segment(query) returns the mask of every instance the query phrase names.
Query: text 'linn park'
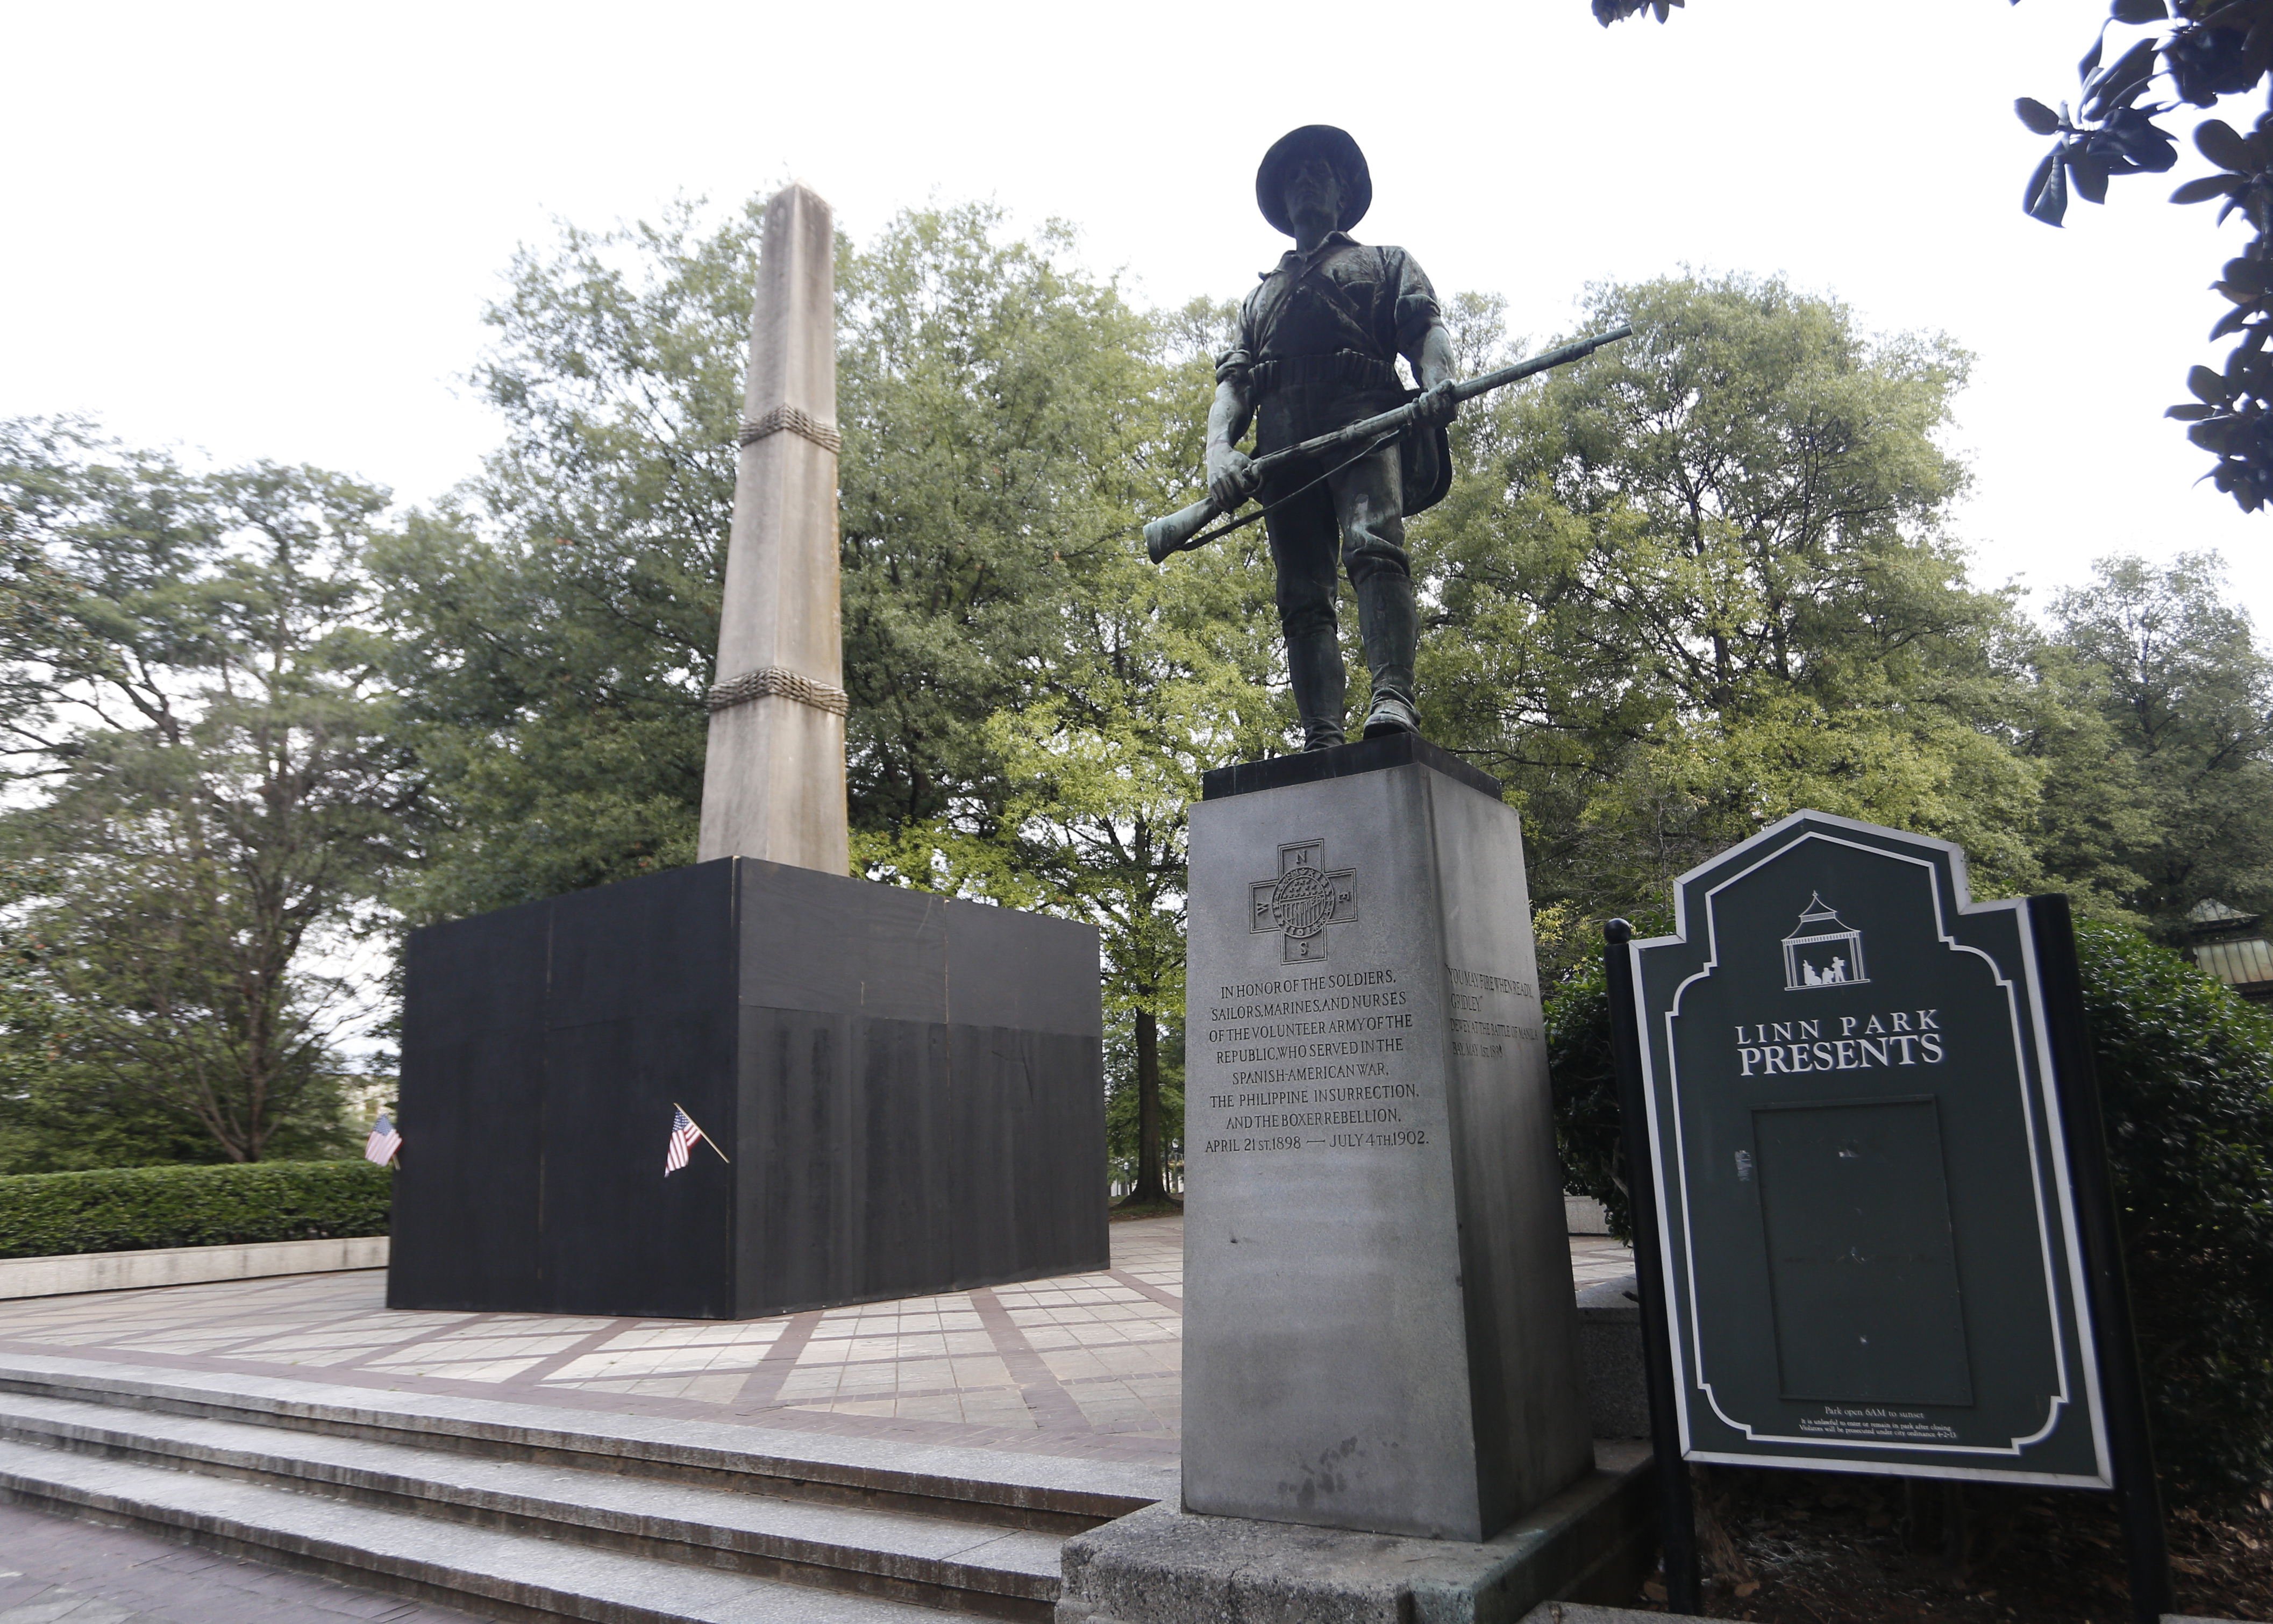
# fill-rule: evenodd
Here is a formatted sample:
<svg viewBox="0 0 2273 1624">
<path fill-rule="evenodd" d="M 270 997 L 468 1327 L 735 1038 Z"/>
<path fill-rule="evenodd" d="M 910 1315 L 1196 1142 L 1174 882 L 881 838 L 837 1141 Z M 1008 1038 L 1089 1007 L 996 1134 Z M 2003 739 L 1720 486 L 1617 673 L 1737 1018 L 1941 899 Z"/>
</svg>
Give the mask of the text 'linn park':
<svg viewBox="0 0 2273 1624">
<path fill-rule="evenodd" d="M 1851 1070 L 1942 1064 L 1946 1051 L 1934 1009 L 1851 1017 L 1736 1026 L 1737 1051 L 1744 1076 Z M 1827 1023 L 1836 1029 L 1826 1034 Z"/>
</svg>

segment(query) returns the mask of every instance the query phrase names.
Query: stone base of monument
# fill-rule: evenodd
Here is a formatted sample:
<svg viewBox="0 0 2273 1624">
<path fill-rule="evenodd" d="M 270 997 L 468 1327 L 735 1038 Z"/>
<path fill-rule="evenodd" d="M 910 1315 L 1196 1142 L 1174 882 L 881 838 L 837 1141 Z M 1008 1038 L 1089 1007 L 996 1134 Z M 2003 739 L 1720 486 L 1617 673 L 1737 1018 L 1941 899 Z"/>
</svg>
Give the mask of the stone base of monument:
<svg viewBox="0 0 2273 1624">
<path fill-rule="evenodd" d="M 1645 1439 L 1650 1435 L 1643 1338 L 1635 1276 L 1631 1274 L 1581 1289 L 1577 1295 L 1589 1423 L 1595 1439 Z"/>
<path fill-rule="evenodd" d="M 1476 1544 L 1587 1473 L 1590 1434 L 1518 816 L 1487 775 L 1409 734 L 1212 772 L 1191 816 L 1188 994 L 1183 1508 L 1190 1512 Z"/>
<path fill-rule="evenodd" d="M 1488 1541 L 1470 1542 L 1381 1535 L 1182 1512 L 1165 1504 L 1136 1512 L 1067 1541 L 1056 1624 L 1512 1624 L 1549 1599 L 1616 1604 L 1634 1598 L 1655 1556 L 1654 1503 L 1646 1442 L 1597 1442 L 1595 1469 Z"/>
<path fill-rule="evenodd" d="M 407 959 L 400 1101 L 404 1143 L 394 1187 L 389 1306 L 672 1318 L 747 1318 L 1107 1267 L 1098 937 L 1091 927 L 737 856 L 413 932 Z M 679 1109 L 706 1132 L 685 1166 L 665 1174 L 666 1142 Z"/>
</svg>

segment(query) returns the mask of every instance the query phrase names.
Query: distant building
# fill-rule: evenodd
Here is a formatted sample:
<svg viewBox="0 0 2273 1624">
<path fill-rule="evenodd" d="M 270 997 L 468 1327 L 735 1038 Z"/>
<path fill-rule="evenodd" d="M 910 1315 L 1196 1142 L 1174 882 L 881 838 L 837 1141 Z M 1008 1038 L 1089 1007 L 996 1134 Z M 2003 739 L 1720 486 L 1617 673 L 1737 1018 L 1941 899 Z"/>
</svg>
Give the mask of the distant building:
<svg viewBox="0 0 2273 1624">
<path fill-rule="evenodd" d="M 2188 913 L 2187 932 L 2189 948 L 2198 966 L 2245 997 L 2262 1002 L 2273 1002 L 2273 947 L 2262 929 L 2263 914 L 2242 913 L 2217 900 L 2204 900 Z"/>
</svg>

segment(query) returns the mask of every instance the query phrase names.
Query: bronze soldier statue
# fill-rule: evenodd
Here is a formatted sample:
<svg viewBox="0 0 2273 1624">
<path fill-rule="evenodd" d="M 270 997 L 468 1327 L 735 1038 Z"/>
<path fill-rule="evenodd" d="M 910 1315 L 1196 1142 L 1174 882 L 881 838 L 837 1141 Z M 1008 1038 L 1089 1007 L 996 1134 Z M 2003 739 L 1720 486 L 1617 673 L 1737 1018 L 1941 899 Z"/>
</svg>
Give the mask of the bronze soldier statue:
<svg viewBox="0 0 2273 1624">
<path fill-rule="evenodd" d="M 1309 124 L 1286 134 L 1266 153 L 1257 176 L 1257 199 L 1265 218 L 1296 244 L 1242 304 L 1236 344 L 1220 358 L 1208 427 L 1206 473 L 1211 497 L 1227 513 L 1259 489 L 1276 575 L 1278 605 L 1306 751 L 1345 742 L 1346 675 L 1338 640 L 1338 557 L 1356 593 L 1362 640 L 1371 682 L 1364 736 L 1418 731 L 1414 673 L 1419 627 L 1402 520 L 1443 498 L 1451 473 L 1443 428 L 1457 415 L 1452 347 L 1429 281 L 1403 248 L 1360 245 L 1347 234 L 1369 210 L 1372 188 L 1364 154 L 1344 130 Z M 1392 410 L 1410 400 L 1415 429 L 1351 460 L 1348 453 L 1280 463 L 1259 478 L 1236 444 L 1254 422 L 1258 457 Z M 1406 390 L 1394 367 L 1399 354 L 1411 365 L 1420 393 Z"/>
</svg>

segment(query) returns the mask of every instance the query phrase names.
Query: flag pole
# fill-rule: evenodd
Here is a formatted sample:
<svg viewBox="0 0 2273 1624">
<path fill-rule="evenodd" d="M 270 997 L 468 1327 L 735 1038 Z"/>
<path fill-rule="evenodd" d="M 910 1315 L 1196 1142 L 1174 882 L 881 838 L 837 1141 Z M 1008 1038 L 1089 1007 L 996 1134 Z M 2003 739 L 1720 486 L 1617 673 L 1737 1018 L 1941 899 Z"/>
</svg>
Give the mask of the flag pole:
<svg viewBox="0 0 2273 1624">
<path fill-rule="evenodd" d="M 674 1109 L 686 1117 L 691 1125 L 694 1126 L 702 1142 L 710 1146 L 715 1154 L 718 1154 L 723 1162 L 731 1166 L 731 1161 L 695 1121 L 689 1113 L 686 1113 L 683 1106 L 674 1101 Z"/>
</svg>

